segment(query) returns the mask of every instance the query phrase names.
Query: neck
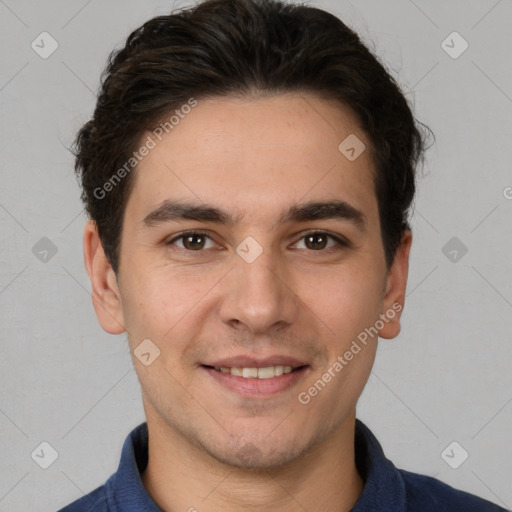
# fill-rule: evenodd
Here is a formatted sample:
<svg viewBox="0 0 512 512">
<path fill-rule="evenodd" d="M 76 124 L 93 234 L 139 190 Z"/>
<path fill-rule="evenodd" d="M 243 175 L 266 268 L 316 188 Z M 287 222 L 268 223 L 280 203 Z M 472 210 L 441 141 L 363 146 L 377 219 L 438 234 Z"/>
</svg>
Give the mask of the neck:
<svg viewBox="0 0 512 512">
<path fill-rule="evenodd" d="M 308 510 L 346 512 L 351 510 L 363 490 L 364 483 L 356 469 L 354 443 L 355 411 L 331 437 L 316 445 L 288 465 L 269 469 L 248 469 L 229 466 L 209 456 L 170 427 L 154 417 L 147 417 L 149 437 L 148 465 L 142 476 L 142 481 L 147 491 L 160 508 L 167 512 L 176 510 L 206 512 L 222 510 L 227 512 L 244 510 L 274 512 L 285 510 L 292 512 Z"/>
</svg>

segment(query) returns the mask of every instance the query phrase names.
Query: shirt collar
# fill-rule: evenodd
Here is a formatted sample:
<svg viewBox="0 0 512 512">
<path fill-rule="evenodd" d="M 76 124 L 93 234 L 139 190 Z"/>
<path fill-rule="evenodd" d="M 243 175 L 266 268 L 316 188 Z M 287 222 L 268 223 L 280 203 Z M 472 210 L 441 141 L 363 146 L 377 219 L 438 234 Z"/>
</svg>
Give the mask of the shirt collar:
<svg viewBox="0 0 512 512">
<path fill-rule="evenodd" d="M 351 512 L 361 512 L 391 510 L 395 512 L 406 512 L 406 492 L 405 485 L 400 472 L 391 461 L 386 458 L 381 446 L 377 439 L 365 424 L 356 418 L 355 442 L 356 463 L 358 470 L 363 476 L 366 482 L 363 492 L 359 498 Z"/>
<path fill-rule="evenodd" d="M 364 490 L 351 512 L 365 512 L 383 510 L 392 510 L 396 512 L 406 512 L 406 498 L 405 485 L 398 469 L 385 456 L 381 446 L 371 431 L 360 420 L 356 419 L 355 432 L 355 442 L 356 462 L 358 470 L 362 475 L 365 482 Z M 147 423 L 142 423 L 131 431 L 123 445 L 120 463 L 117 472 L 112 475 L 106 483 L 106 490 L 109 507 L 112 512 L 162 512 L 146 491 L 143 485 L 140 474 L 146 468 L 148 460 L 148 436 Z"/>
<path fill-rule="evenodd" d="M 112 475 L 106 483 L 106 491 L 109 508 L 112 512 L 162 512 L 147 492 L 143 484 L 140 476 L 147 466 L 148 458 L 148 434 L 147 423 L 142 423 L 130 432 L 123 445 L 120 461 L 117 472 Z"/>
</svg>

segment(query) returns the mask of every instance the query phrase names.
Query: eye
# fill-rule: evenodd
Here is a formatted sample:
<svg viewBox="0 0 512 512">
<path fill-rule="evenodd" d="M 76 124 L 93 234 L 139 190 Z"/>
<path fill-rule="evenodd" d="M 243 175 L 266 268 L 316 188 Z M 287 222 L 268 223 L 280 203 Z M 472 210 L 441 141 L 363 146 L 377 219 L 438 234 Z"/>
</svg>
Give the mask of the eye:
<svg viewBox="0 0 512 512">
<path fill-rule="evenodd" d="M 322 251 L 322 250 L 335 248 L 337 246 L 345 247 L 349 247 L 349 242 L 345 239 L 341 237 L 322 231 L 313 231 L 306 234 L 300 239 L 305 241 L 304 245 L 306 249 L 309 249 L 313 251 Z M 327 246 L 329 239 L 335 243 L 329 246 Z"/>
<path fill-rule="evenodd" d="M 182 233 L 176 237 L 166 243 L 166 245 L 173 245 L 178 241 L 182 241 L 182 245 L 177 246 L 181 248 L 190 251 L 200 252 L 203 249 L 214 247 L 213 242 L 209 236 L 202 232 L 192 231 Z M 209 247 L 205 247 L 205 243 L 208 239 L 212 245 Z"/>
<path fill-rule="evenodd" d="M 327 232 L 321 231 L 312 231 L 302 236 L 300 240 L 305 240 L 304 247 L 298 247 L 318 252 L 326 249 L 330 249 L 343 247 L 349 247 L 350 243 L 345 238 L 337 236 Z M 216 247 L 211 237 L 203 232 L 195 231 L 188 231 L 180 234 L 165 244 L 168 245 L 176 245 L 180 248 L 190 252 L 200 252 L 204 249 Z M 206 246 L 209 240 L 211 246 Z M 329 239 L 333 243 L 329 246 Z"/>
</svg>

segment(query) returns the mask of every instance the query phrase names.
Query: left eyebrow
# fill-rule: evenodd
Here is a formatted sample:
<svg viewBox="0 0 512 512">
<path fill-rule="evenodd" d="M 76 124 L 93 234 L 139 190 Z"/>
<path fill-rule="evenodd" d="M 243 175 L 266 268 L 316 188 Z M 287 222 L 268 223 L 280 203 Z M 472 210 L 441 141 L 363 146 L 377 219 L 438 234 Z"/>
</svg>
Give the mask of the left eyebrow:
<svg viewBox="0 0 512 512">
<path fill-rule="evenodd" d="M 347 220 L 355 224 L 361 231 L 365 230 L 367 221 L 366 217 L 362 211 L 356 208 L 345 201 L 337 200 L 325 202 L 312 202 L 292 205 L 287 213 L 281 218 L 280 222 L 284 223 L 289 222 L 302 222 L 314 220 L 323 220 L 328 219 Z"/>
<path fill-rule="evenodd" d="M 148 227 L 154 227 L 162 223 L 183 220 L 190 220 L 215 223 L 231 226 L 242 220 L 240 215 L 235 217 L 225 211 L 211 205 L 166 200 L 157 208 L 144 217 L 143 224 Z M 279 219 L 279 223 L 294 223 L 318 220 L 334 219 L 350 221 L 363 232 L 366 228 L 367 220 L 363 212 L 346 202 L 339 200 L 322 202 L 316 201 L 305 203 L 295 203 Z"/>
</svg>

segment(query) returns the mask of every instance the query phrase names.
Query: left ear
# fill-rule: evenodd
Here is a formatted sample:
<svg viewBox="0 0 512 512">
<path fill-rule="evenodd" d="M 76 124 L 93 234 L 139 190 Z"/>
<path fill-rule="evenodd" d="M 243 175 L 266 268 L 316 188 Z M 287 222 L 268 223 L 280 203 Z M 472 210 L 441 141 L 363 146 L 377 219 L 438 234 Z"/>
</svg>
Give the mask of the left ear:
<svg viewBox="0 0 512 512">
<path fill-rule="evenodd" d="M 392 265 L 388 272 L 385 294 L 382 306 L 381 317 L 385 315 L 384 327 L 379 330 L 379 337 L 387 339 L 395 338 L 399 333 L 401 328 L 400 319 L 405 300 L 405 293 L 408 275 L 409 259 L 409 255 L 412 242 L 412 233 L 408 228 L 403 232 L 401 242 L 395 254 L 394 260 Z"/>
</svg>

